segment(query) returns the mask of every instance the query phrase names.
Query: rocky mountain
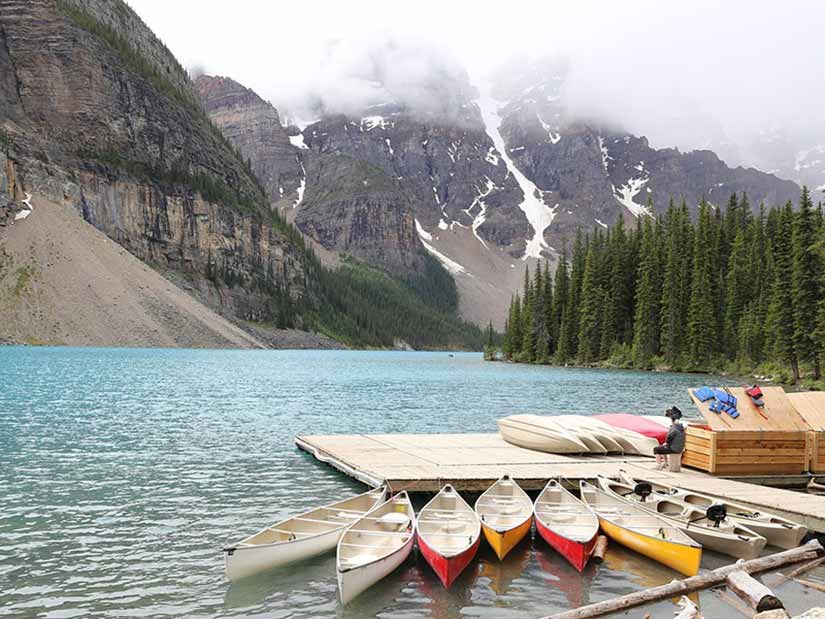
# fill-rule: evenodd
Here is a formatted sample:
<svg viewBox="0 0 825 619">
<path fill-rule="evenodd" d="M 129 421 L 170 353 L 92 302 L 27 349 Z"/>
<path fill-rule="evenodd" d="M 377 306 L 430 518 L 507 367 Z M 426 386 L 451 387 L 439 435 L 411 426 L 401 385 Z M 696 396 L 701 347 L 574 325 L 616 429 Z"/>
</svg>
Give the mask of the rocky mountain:
<svg viewBox="0 0 825 619">
<path fill-rule="evenodd" d="M 282 227 L 274 226 L 262 189 L 254 175 L 202 110 L 188 76 L 171 54 L 124 2 L 113 0 L 0 0 L 0 97 L 4 160 L 0 166 L 0 185 L 10 188 L 5 194 L 19 200 L 23 189 L 58 203 L 72 205 L 90 223 L 144 261 L 160 269 L 184 277 L 207 304 L 236 319 L 266 319 L 278 314 L 277 289 L 299 297 L 305 282 L 301 255 Z"/>
<path fill-rule="evenodd" d="M 285 130 L 276 111 L 252 93 L 229 81 L 201 82 L 197 89 L 185 70 L 123 0 L 0 0 L 0 221 L 6 225 L 19 215 L 27 195 L 56 208 L 35 210 L 24 222 L 27 229 L 44 218 L 55 219 L 71 210 L 143 262 L 188 293 L 269 346 L 329 346 L 329 336 L 354 346 L 390 346 L 401 340 L 416 347 L 480 347 L 481 330 L 458 319 L 456 285 L 419 240 L 408 198 L 379 169 L 347 156 L 312 157 L 296 129 Z M 48 304 L 79 289 L 59 274 L 74 271 L 81 281 L 95 276 L 95 269 L 81 269 L 82 258 L 62 271 L 47 257 L 44 264 L 32 265 L 49 283 L 49 294 L 30 299 L 26 311 L 59 317 Z M 289 222 L 298 212 L 314 235 L 338 251 L 340 260 L 327 265 L 306 247 L 305 238 Z M 1 225 L 0 250 L 22 239 L 23 227 Z M 197 306 L 177 302 L 163 306 L 169 325 L 189 318 L 166 315 Z M 0 303 L 15 303 L 16 285 L 0 285 Z M 133 294 L 132 299 L 149 299 L 151 295 Z M 111 338 L 111 344 L 135 340 Z M 314 187 L 303 195 L 309 178 Z M 76 239 L 58 239 L 77 246 Z"/>
<path fill-rule="evenodd" d="M 414 203 L 393 178 L 365 157 L 342 156 L 338 153 L 320 153 L 309 148 L 297 127 L 282 127 L 276 109 L 249 89 L 228 78 L 203 75 L 195 81 L 197 91 L 211 119 L 250 164 L 263 185 L 274 208 L 320 246 L 338 254 L 347 254 L 402 278 L 413 277 L 423 269 L 428 256 L 416 232 L 413 213 Z"/>
<path fill-rule="evenodd" d="M 622 218 L 629 223 L 664 210 L 670 199 L 685 200 L 694 211 L 702 198 L 714 204 L 724 203 L 732 192 L 747 192 L 753 205 L 779 203 L 798 197 L 799 186 L 753 169 L 730 168 L 711 151 L 680 152 L 676 149 L 653 149 L 645 138 L 580 118 L 564 104 L 564 67 L 510 71 L 477 89 L 462 70 L 451 73 L 436 86 L 427 85 L 430 101 L 422 110 L 390 91 L 383 100 L 372 103 L 355 116 L 322 112 L 319 118 L 302 129 L 285 129 L 304 170 L 304 183 L 286 198 L 287 211 L 300 230 L 330 250 L 350 251 L 374 264 L 395 272 L 416 269 L 415 261 L 399 259 L 403 248 L 415 250 L 416 244 L 409 234 L 413 224 L 423 247 L 451 272 L 460 288 L 462 314 L 473 322 L 502 324 L 509 298 L 522 282 L 524 263 L 532 267 L 539 261 L 555 260 L 564 243 L 580 228 L 607 227 Z M 256 165 L 261 156 L 232 137 L 238 128 L 227 127 L 226 133 Z M 352 217 L 355 204 L 363 205 L 362 219 Z M 269 194 L 278 199 L 281 186 L 270 185 Z M 260 107 L 259 100 L 246 104 L 251 110 Z M 221 124 L 219 113 L 212 111 L 213 120 Z"/>
</svg>

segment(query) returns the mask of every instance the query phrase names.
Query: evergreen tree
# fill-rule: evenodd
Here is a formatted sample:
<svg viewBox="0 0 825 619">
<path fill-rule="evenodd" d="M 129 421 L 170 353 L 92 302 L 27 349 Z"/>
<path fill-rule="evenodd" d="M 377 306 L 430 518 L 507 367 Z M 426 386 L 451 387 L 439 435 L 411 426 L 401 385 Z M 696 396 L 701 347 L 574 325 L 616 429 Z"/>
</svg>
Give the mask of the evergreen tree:
<svg viewBox="0 0 825 619">
<path fill-rule="evenodd" d="M 672 202 L 666 216 L 664 233 L 665 251 L 664 269 L 660 309 L 661 313 L 660 338 L 662 354 L 669 365 L 674 366 L 683 347 L 686 304 L 684 289 L 690 286 L 683 281 L 687 274 L 687 265 L 689 258 L 687 247 L 691 240 L 687 237 L 685 223 L 689 225 L 689 219 L 684 223 L 683 218 L 688 218 L 686 208 L 677 209 Z"/>
<path fill-rule="evenodd" d="M 658 275 L 660 268 L 657 246 L 658 242 L 655 224 L 651 218 L 647 218 L 643 225 L 641 252 L 635 302 L 634 333 L 632 353 L 635 366 L 644 368 L 649 367 L 651 359 L 657 352 L 657 344 L 659 324 L 659 309 L 661 294 L 657 287 Z"/>
<path fill-rule="evenodd" d="M 795 354 L 799 362 L 805 362 L 813 365 L 814 378 L 818 380 L 820 376 L 819 356 L 815 337 L 817 310 L 820 297 L 820 282 L 821 272 L 815 245 L 815 225 L 813 207 L 807 187 L 803 187 L 798 214 L 795 219 L 793 234 L 791 293 L 794 319 L 793 344 Z"/>
<path fill-rule="evenodd" d="M 709 366 L 711 360 L 714 334 L 716 327 L 714 312 L 718 292 L 713 286 L 715 279 L 712 258 L 712 246 L 714 239 L 710 209 L 703 199 L 700 206 L 697 230 L 694 241 L 693 260 L 693 269 L 690 302 L 688 310 L 688 326 L 687 338 L 689 361 L 692 366 L 705 368 Z"/>
<path fill-rule="evenodd" d="M 578 349 L 578 359 L 580 363 L 588 364 L 599 360 L 601 336 L 600 327 L 603 309 L 604 297 L 603 291 L 599 285 L 598 262 L 599 257 L 597 244 L 594 238 L 587 251 L 581 290 L 581 307 L 579 320 Z"/>
<path fill-rule="evenodd" d="M 544 287 L 542 297 L 542 316 L 543 340 L 540 344 L 540 350 L 536 353 L 540 363 L 549 363 L 554 352 L 555 342 L 554 330 L 556 325 L 555 314 L 555 306 L 553 292 L 553 279 L 551 275 L 549 263 L 545 263 L 545 268 L 543 280 Z"/>
<path fill-rule="evenodd" d="M 557 353 L 558 360 L 562 363 L 572 360 L 577 356 L 578 350 L 579 315 L 582 284 L 584 273 L 584 266 L 586 246 L 581 230 L 577 230 L 573 250 L 573 255 L 567 303 L 564 305 L 559 345 Z"/>
<path fill-rule="evenodd" d="M 564 241 L 559 263 L 556 268 L 553 290 L 553 308 L 552 315 L 553 323 L 550 329 L 552 345 L 552 353 L 557 360 L 563 361 L 566 357 L 561 357 L 560 353 L 562 346 L 561 342 L 562 338 L 561 333 L 562 322 L 565 314 L 565 309 L 568 302 L 569 284 L 569 267 L 567 255 L 567 245 Z"/>
<path fill-rule="evenodd" d="M 799 380 L 799 370 L 794 343 L 794 319 L 792 287 L 793 261 L 791 248 L 792 244 L 794 216 L 791 203 L 789 201 L 781 211 L 777 225 L 773 247 L 774 272 L 768 318 L 769 330 L 772 334 L 772 354 L 778 359 L 789 364 L 795 382 Z"/>
<path fill-rule="evenodd" d="M 731 248 L 731 254 L 729 260 L 729 266 L 726 277 L 726 294 L 724 331 L 725 337 L 725 352 L 735 352 L 738 348 L 740 321 L 750 294 L 750 273 L 752 267 L 748 247 L 750 240 L 746 237 L 747 233 L 746 229 L 740 227 L 735 234 L 735 238 Z"/>
</svg>

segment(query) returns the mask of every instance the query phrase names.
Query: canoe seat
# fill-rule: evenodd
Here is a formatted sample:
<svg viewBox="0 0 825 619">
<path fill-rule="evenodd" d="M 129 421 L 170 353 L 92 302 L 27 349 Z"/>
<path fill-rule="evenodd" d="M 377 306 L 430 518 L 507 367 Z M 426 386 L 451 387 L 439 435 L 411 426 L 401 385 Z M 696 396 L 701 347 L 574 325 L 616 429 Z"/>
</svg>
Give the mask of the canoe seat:
<svg viewBox="0 0 825 619">
<path fill-rule="evenodd" d="M 410 518 L 405 514 L 398 512 L 391 512 L 380 517 L 377 522 L 383 528 L 389 530 L 399 530 L 407 528 L 410 523 Z"/>
</svg>

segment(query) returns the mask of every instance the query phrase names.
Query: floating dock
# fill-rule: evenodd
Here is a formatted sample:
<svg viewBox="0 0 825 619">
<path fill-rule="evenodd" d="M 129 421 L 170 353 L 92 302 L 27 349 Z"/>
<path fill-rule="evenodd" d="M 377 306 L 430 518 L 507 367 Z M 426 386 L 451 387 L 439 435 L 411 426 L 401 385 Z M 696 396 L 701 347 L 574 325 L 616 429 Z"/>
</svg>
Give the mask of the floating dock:
<svg viewBox="0 0 825 619">
<path fill-rule="evenodd" d="M 295 437 L 296 446 L 323 462 L 375 488 L 386 480 L 395 491 L 434 492 L 447 482 L 461 491 L 480 493 L 503 474 L 510 474 L 527 490 L 540 490 L 549 478 L 562 476 L 572 481 L 595 478 L 599 475 L 616 476 L 621 468 L 636 474 L 749 505 L 754 508 L 773 512 L 806 525 L 814 531 L 825 532 L 825 497 L 784 489 L 794 487 L 803 488 L 810 478 L 806 475 L 766 475 L 734 479 L 717 477 L 683 467 L 680 473 L 654 470 L 654 460 L 648 457 L 619 455 L 609 456 L 548 454 L 518 447 L 505 442 L 498 433 L 456 434 L 310 435 Z"/>
</svg>

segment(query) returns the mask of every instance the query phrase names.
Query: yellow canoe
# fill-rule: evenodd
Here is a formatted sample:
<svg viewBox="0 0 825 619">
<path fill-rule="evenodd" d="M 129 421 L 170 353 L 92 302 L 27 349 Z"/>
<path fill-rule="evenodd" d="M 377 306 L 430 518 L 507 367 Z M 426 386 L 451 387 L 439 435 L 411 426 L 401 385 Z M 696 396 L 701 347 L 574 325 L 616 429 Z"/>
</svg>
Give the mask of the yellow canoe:
<svg viewBox="0 0 825 619">
<path fill-rule="evenodd" d="M 687 576 L 697 575 L 701 563 L 702 547 L 677 527 L 632 503 L 582 481 L 580 486 L 582 499 L 598 514 L 601 528 L 609 538 L 643 555 Z"/>
<path fill-rule="evenodd" d="M 480 496 L 475 505 L 475 510 L 481 522 L 484 536 L 499 558 L 503 559 L 530 531 L 532 526 L 532 502 L 529 497 L 509 476 L 505 475 L 497 481 L 486 491 Z"/>
</svg>

